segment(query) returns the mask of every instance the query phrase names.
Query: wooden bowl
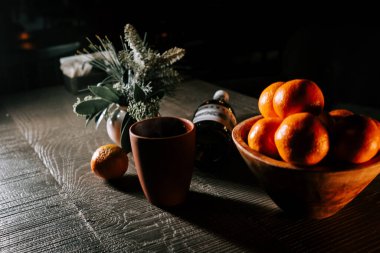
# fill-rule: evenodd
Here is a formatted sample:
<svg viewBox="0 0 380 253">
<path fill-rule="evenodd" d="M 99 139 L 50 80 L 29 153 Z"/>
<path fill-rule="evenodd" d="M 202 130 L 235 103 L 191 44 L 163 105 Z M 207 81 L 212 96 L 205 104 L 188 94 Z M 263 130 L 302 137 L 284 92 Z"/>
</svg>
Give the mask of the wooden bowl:
<svg viewBox="0 0 380 253">
<path fill-rule="evenodd" d="M 255 151 L 250 148 L 247 144 L 247 137 L 250 129 L 253 124 L 263 116 L 255 116 L 239 123 L 233 130 L 232 135 L 233 140 L 238 150 L 248 166 L 257 178 L 273 201 L 283 210 L 293 215 L 319 219 L 325 218 L 333 215 L 340 210 L 360 193 L 380 172 L 380 156 L 379 154 L 368 162 L 357 165 L 353 165 L 329 162 L 328 165 L 319 165 L 308 167 L 302 167 L 293 165 L 280 160 L 276 160 Z"/>
</svg>

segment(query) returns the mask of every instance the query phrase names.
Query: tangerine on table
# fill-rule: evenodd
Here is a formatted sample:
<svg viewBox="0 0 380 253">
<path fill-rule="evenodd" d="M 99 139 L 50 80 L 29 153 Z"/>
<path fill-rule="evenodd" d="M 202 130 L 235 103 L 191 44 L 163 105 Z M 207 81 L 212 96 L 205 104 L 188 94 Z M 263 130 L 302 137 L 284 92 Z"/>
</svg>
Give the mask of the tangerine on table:
<svg viewBox="0 0 380 253">
<path fill-rule="evenodd" d="M 108 144 L 99 147 L 93 154 L 91 161 L 91 169 L 96 175 L 105 179 L 112 179 L 117 178 L 123 176 L 126 171 L 128 167 L 129 161 L 127 154 L 128 153 L 118 146 L 114 144 Z"/>
<path fill-rule="evenodd" d="M 303 112 L 309 112 L 315 115 L 319 115 L 323 111 L 324 105 L 324 97 L 322 92 L 320 88 L 312 81 L 304 79 L 294 79 L 286 82 L 278 88 L 275 92 L 273 99 L 273 106 L 274 110 L 279 117 L 284 118 L 289 115 L 296 113 Z"/>
<path fill-rule="evenodd" d="M 353 112 L 347 109 L 334 109 L 329 112 L 329 115 L 336 121 L 338 121 L 345 117 L 355 114 Z"/>
<path fill-rule="evenodd" d="M 278 128 L 275 134 L 275 144 L 282 159 L 287 162 L 298 165 L 314 165 L 321 161 L 328 153 L 330 145 L 328 133 L 326 129 L 319 119 L 319 118 L 308 112 L 303 112 L 290 115 L 284 119 Z"/>
<path fill-rule="evenodd" d="M 262 118 L 253 124 L 247 137 L 248 145 L 252 149 L 270 157 L 274 158 L 278 158 L 279 156 L 276 146 L 274 142 L 274 136 L 277 129 L 281 123 L 281 119 L 277 118 Z"/>
<path fill-rule="evenodd" d="M 380 122 L 378 120 L 374 119 L 375 122 L 377 126 L 378 130 L 378 135 L 380 136 Z M 380 138 L 379 139 L 379 152 L 380 150 Z"/>
<path fill-rule="evenodd" d="M 380 140 L 379 131 L 375 121 L 368 117 L 356 114 L 345 117 L 338 121 L 334 128 L 334 133 L 333 137 L 334 141 L 333 155 L 340 160 L 357 164 L 368 161 L 376 155 L 379 149 Z"/>
<path fill-rule="evenodd" d="M 284 82 L 278 81 L 280 82 L 275 82 L 266 87 L 261 93 L 258 102 L 258 108 L 261 114 L 265 117 L 278 117 L 278 116 L 274 110 L 273 105 L 273 98 L 276 91 Z"/>
</svg>

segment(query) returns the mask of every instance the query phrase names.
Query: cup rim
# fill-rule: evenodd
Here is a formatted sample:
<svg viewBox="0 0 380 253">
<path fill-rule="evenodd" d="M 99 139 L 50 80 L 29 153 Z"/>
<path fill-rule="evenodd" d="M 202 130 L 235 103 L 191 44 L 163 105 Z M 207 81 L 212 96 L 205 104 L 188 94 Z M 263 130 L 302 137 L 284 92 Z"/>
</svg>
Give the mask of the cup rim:
<svg viewBox="0 0 380 253">
<path fill-rule="evenodd" d="M 187 119 L 181 117 L 173 116 L 156 116 L 158 117 L 154 117 L 146 119 L 133 123 L 129 129 L 129 132 L 130 136 L 133 136 L 140 139 L 158 140 L 162 140 L 165 139 L 165 140 L 177 138 L 182 136 L 187 135 L 194 131 L 195 131 L 195 126 L 193 122 Z M 147 123 L 145 122 L 159 120 L 161 119 L 170 119 L 179 121 L 185 124 L 186 126 L 186 132 L 182 133 L 182 134 L 164 137 L 149 137 L 143 136 L 138 134 L 133 131 L 136 127 L 137 125 Z"/>
</svg>

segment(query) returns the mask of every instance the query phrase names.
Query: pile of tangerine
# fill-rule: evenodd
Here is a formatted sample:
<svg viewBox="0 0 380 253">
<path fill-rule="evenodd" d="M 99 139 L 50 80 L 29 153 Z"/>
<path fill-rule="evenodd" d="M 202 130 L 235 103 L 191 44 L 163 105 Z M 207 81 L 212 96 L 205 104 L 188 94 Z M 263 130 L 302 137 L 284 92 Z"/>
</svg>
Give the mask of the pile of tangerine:
<svg viewBox="0 0 380 253">
<path fill-rule="evenodd" d="M 345 109 L 336 109 L 328 112 L 324 111 L 324 95 L 316 83 L 310 80 L 302 79 L 295 79 L 285 82 L 276 82 L 263 89 L 259 99 L 258 106 L 263 118 L 257 121 L 251 128 L 247 140 L 249 147 L 267 156 L 297 165 L 315 165 L 325 160 L 329 157 L 339 161 L 356 164 L 362 163 L 371 160 L 380 150 L 380 123 L 371 117 L 360 115 Z"/>
</svg>

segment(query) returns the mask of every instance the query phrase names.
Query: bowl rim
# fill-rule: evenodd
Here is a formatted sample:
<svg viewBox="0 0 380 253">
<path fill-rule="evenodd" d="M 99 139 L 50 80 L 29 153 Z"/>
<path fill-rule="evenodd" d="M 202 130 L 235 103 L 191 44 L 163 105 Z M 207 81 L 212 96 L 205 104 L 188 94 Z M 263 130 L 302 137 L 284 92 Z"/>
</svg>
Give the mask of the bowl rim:
<svg viewBox="0 0 380 253">
<path fill-rule="evenodd" d="M 279 169 L 289 169 L 295 171 L 310 173 L 328 172 L 329 173 L 343 173 L 348 171 L 352 171 L 375 168 L 377 165 L 380 172 L 380 151 L 370 160 L 366 162 L 359 164 L 338 163 L 335 165 L 340 166 L 345 168 L 342 169 L 332 170 L 329 167 L 319 164 L 311 166 L 305 166 L 303 167 L 283 161 L 275 159 L 260 153 L 250 148 L 247 143 L 245 138 L 241 137 L 241 132 L 243 128 L 247 124 L 251 124 L 251 126 L 259 119 L 263 118 L 263 116 L 259 114 L 248 118 L 242 121 L 235 126 L 232 131 L 232 138 L 239 151 L 244 153 L 244 155 L 249 157 L 250 159 L 257 160 L 269 166 L 278 168 Z"/>
</svg>

